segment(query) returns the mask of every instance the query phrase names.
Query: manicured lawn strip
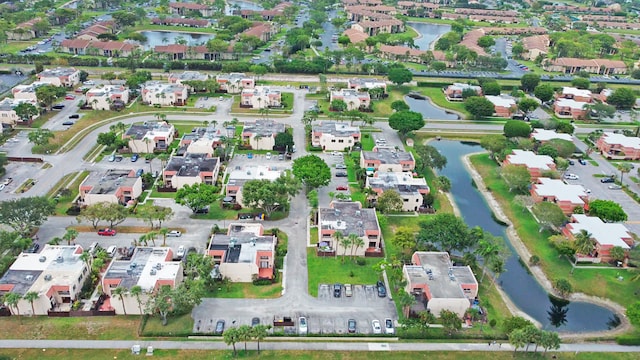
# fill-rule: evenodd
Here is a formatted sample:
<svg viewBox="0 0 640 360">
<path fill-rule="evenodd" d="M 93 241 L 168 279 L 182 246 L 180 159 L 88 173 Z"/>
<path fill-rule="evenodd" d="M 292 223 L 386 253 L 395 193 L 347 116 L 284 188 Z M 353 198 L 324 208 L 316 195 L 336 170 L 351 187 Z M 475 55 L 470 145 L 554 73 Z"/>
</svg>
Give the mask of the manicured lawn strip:
<svg viewBox="0 0 640 360">
<path fill-rule="evenodd" d="M 366 265 L 357 265 L 349 256 L 349 251 L 347 251 L 347 256 L 343 258 L 341 252 L 337 257 L 317 257 L 315 248 L 307 248 L 307 264 L 309 279 L 308 287 L 310 296 L 318 297 L 318 288 L 320 284 L 346 283 L 353 284 L 375 284 L 380 278 L 378 274 L 372 270 L 372 266 L 381 260 L 377 258 L 357 258 L 365 260 Z"/>
<path fill-rule="evenodd" d="M 507 186 L 497 173 L 497 164 L 489 158 L 488 154 L 481 154 L 470 157 L 472 164 L 484 179 L 486 185 L 490 189 L 513 224 L 520 237 L 531 253 L 540 257 L 541 261 L 540 265 L 544 272 L 551 281 L 560 278 L 565 278 L 570 281 L 575 292 L 581 292 L 591 295 L 608 298 L 624 306 L 628 306 L 636 300 L 635 292 L 640 288 L 640 284 L 626 281 L 631 275 L 623 271 L 618 271 L 594 269 L 576 269 L 571 276 L 571 266 L 567 260 L 560 257 L 556 249 L 550 245 L 547 239 L 551 233 L 547 231 L 539 232 L 539 226 L 531 214 L 512 202 L 515 195 L 510 192 Z M 624 281 L 619 281 L 616 276 L 623 276 Z"/>
<path fill-rule="evenodd" d="M 257 286 L 250 283 L 230 283 L 227 289 L 223 284 L 216 291 L 207 293 L 206 297 L 225 298 L 240 298 L 263 299 L 276 298 L 281 296 L 282 287 L 281 276 L 279 276 L 277 282 L 271 285 L 263 286 Z"/>
<path fill-rule="evenodd" d="M 55 209 L 55 214 L 65 216 L 66 212 L 70 206 L 72 201 L 75 200 L 79 193 L 79 187 L 82 182 L 86 179 L 90 172 L 88 171 L 82 171 L 73 183 L 69 183 L 77 173 L 77 172 L 69 174 L 62 178 L 58 183 L 53 189 L 61 190 L 65 188 L 69 189 L 70 191 L 69 195 L 59 197 Z M 50 196 L 56 196 L 57 191 Z"/>
<path fill-rule="evenodd" d="M 154 187 L 150 196 L 152 198 L 168 198 L 172 199 L 175 198 L 176 193 L 174 192 L 158 192 L 154 185 Z"/>
<path fill-rule="evenodd" d="M 318 227 L 316 226 L 310 228 L 310 243 L 313 245 L 318 243 Z"/>
<path fill-rule="evenodd" d="M 161 336 L 170 334 L 174 336 L 187 336 L 193 333 L 194 320 L 192 318 L 190 312 L 177 317 L 173 316 L 168 316 L 168 321 L 166 326 L 163 326 L 160 316 L 153 316 L 148 318 L 141 333 L 142 336 Z"/>
<path fill-rule="evenodd" d="M 91 339 L 100 340 L 123 339 L 137 339 L 137 330 L 140 323 L 140 316 L 134 316 L 77 317 L 69 317 L 71 318 L 38 316 L 32 317 L 20 316 L 0 317 L 0 338 L 5 339 Z"/>
<path fill-rule="evenodd" d="M 361 142 L 363 151 L 372 151 L 375 144 L 372 134 L 367 132 L 363 132 L 362 134 L 362 138 Z"/>
<path fill-rule="evenodd" d="M 466 110 L 463 102 L 451 102 L 446 99 L 443 92 L 441 88 L 437 87 L 420 87 L 417 91 L 426 96 L 436 105 L 442 108 L 454 110 L 461 113 L 466 118 L 470 118 L 470 114 Z"/>
<path fill-rule="evenodd" d="M 285 105 L 284 108 L 270 108 L 268 115 L 277 115 L 288 114 L 291 110 L 292 112 L 294 100 L 293 93 L 289 92 L 281 92 L 281 103 Z M 244 108 L 240 107 L 240 100 L 239 96 L 236 103 L 236 97 L 234 97 L 233 100 L 234 101 L 231 108 L 231 113 L 242 113 L 257 114 L 255 115 L 261 114 L 261 109 L 248 108 Z"/>
</svg>

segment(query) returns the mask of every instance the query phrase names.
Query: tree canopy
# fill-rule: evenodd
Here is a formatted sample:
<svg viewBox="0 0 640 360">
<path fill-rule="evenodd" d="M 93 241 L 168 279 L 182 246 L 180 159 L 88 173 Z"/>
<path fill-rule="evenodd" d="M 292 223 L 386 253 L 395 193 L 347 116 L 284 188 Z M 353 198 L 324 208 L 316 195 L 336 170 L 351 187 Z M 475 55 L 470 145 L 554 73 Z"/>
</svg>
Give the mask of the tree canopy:
<svg viewBox="0 0 640 360">
<path fill-rule="evenodd" d="M 611 95 L 607 97 L 607 103 L 614 106 L 619 109 L 630 109 L 635 103 L 636 99 L 636 95 L 633 89 L 624 87 L 622 88 L 617 88 Z"/>
<path fill-rule="evenodd" d="M 500 171 L 501 175 L 507 184 L 510 188 L 510 190 L 519 193 L 526 193 L 531 182 L 531 177 L 529 172 L 525 166 L 513 165 L 509 164 L 502 167 Z"/>
<path fill-rule="evenodd" d="M 465 100 L 464 105 L 465 109 L 472 115 L 474 119 L 479 119 L 484 117 L 491 116 L 495 112 L 495 108 L 492 102 L 484 97 L 478 96 L 471 96 Z"/>
<path fill-rule="evenodd" d="M 522 89 L 527 92 L 535 91 L 533 90 L 539 85 L 540 81 L 540 76 L 536 74 L 532 73 L 526 73 L 521 77 L 521 81 Z"/>
<path fill-rule="evenodd" d="M 201 209 L 202 209 L 211 204 L 217 197 L 218 192 L 215 186 L 202 183 L 198 183 L 191 185 L 186 185 L 177 191 L 175 199 L 176 203 L 189 207 L 194 213 Z"/>
<path fill-rule="evenodd" d="M 420 230 L 416 238 L 420 248 L 427 248 L 429 244 L 434 245 L 444 251 L 451 252 L 452 250 L 463 251 L 473 245 L 470 238 L 468 228 L 464 221 L 460 218 L 452 214 L 441 213 L 431 217 L 427 220 L 420 223 Z"/>
<path fill-rule="evenodd" d="M 387 76 L 389 80 L 397 85 L 401 85 L 405 83 L 411 82 L 413 78 L 413 74 L 409 69 L 402 67 L 392 67 L 389 71 Z"/>
<path fill-rule="evenodd" d="M 541 226 L 540 229 L 547 228 L 552 229 L 561 227 L 567 219 L 561 208 L 557 204 L 550 202 L 544 201 L 534 205 L 532 208 L 533 213 L 536 217 Z"/>
<path fill-rule="evenodd" d="M 42 225 L 53 212 L 56 206 L 50 200 L 45 197 L 24 197 L 0 202 L 0 223 L 7 225 L 22 235 L 28 235 L 33 228 Z"/>
<path fill-rule="evenodd" d="M 527 122 L 516 120 L 508 120 L 505 124 L 503 128 L 504 134 L 507 138 L 522 137 L 529 137 L 532 131 L 531 127 Z"/>
<path fill-rule="evenodd" d="M 292 166 L 292 170 L 295 177 L 299 179 L 307 188 L 309 190 L 328 185 L 331 179 L 331 172 L 329 167 L 323 159 L 315 155 L 308 155 L 295 159 Z"/>
<path fill-rule="evenodd" d="M 441 170 L 446 166 L 447 162 L 447 158 L 443 155 L 434 147 L 430 145 L 414 144 L 414 149 L 417 156 L 416 163 L 416 168 L 419 173 L 423 173 L 427 168 L 432 168 L 436 169 Z"/>
<path fill-rule="evenodd" d="M 393 129 L 398 131 L 402 136 L 406 136 L 410 132 L 421 129 L 425 124 L 422 114 L 417 112 L 411 111 L 400 111 L 393 114 L 389 117 L 389 126 Z"/>
<path fill-rule="evenodd" d="M 287 210 L 289 206 L 290 197 L 294 196 L 300 191 L 300 183 L 298 179 L 293 177 L 291 173 L 287 171 L 281 174 L 279 178 L 274 181 L 266 179 L 259 179 L 247 181 L 242 188 L 243 203 L 247 206 L 258 209 L 262 209 L 268 218 L 273 212 L 279 209 L 283 209 Z"/>
<path fill-rule="evenodd" d="M 609 200 L 605 200 L 597 199 L 599 200 L 594 200 L 589 203 L 589 215 L 598 217 L 602 220 L 606 222 L 617 222 L 626 221 L 628 217 L 626 213 L 619 204 L 613 201 Z"/>
<path fill-rule="evenodd" d="M 534 90 L 534 95 L 543 102 L 545 102 L 550 101 L 553 97 L 555 92 L 553 86 L 552 86 L 548 84 L 543 84 L 536 86 Z"/>
<path fill-rule="evenodd" d="M 376 208 L 384 214 L 395 211 L 401 211 L 403 206 L 404 201 L 398 192 L 392 189 L 384 191 L 377 199 Z"/>
</svg>

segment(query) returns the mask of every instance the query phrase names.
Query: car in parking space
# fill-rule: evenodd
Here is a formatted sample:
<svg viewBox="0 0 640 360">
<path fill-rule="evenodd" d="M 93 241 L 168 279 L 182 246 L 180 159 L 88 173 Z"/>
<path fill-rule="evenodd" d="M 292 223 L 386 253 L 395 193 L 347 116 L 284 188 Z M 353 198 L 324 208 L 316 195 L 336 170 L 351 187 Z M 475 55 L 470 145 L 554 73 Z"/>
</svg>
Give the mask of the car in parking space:
<svg viewBox="0 0 640 360">
<path fill-rule="evenodd" d="M 136 177 L 141 177 L 144 172 L 144 170 L 142 169 L 138 169 L 136 172 Z"/>
<path fill-rule="evenodd" d="M 586 160 L 582 159 L 579 159 L 579 163 L 582 165 L 587 165 L 587 164 Z"/>
<path fill-rule="evenodd" d="M 65 100 L 75 100 L 76 96 L 71 94 L 68 94 L 65 96 Z"/>
<path fill-rule="evenodd" d="M 108 159 L 109 162 L 114 162 L 116 158 L 116 155 L 115 154 L 111 154 Z"/>
<path fill-rule="evenodd" d="M 110 246 L 109 246 L 106 251 L 108 256 L 110 257 L 114 257 L 116 255 L 117 247 L 114 245 Z"/>
<path fill-rule="evenodd" d="M 198 209 L 194 212 L 197 214 L 208 214 L 209 212 L 209 206 L 206 206 L 200 209 Z"/>
<path fill-rule="evenodd" d="M 299 320 L 299 334 L 302 335 L 306 335 L 308 331 L 308 327 L 307 320 L 305 317 L 300 317 Z"/>
<path fill-rule="evenodd" d="M 95 81 L 91 80 L 86 80 L 88 81 L 84 81 L 83 84 L 84 85 L 95 85 Z"/>
<path fill-rule="evenodd" d="M 618 190 L 622 189 L 621 185 L 613 184 L 608 186 L 608 189 L 614 190 Z"/>
<path fill-rule="evenodd" d="M 115 157 L 115 161 L 117 162 L 121 162 L 123 160 L 123 156 L 121 155 L 116 155 Z"/>
<path fill-rule="evenodd" d="M 80 117 L 79 114 L 73 114 L 68 117 L 70 119 L 78 119 Z"/>
<path fill-rule="evenodd" d="M 568 161 L 569 165 L 575 165 L 575 162 L 573 160 L 569 159 Z"/>
<path fill-rule="evenodd" d="M 247 155 L 247 159 L 252 159 L 253 158 L 253 154 L 252 153 L 248 153 Z"/>
<path fill-rule="evenodd" d="M 215 333 L 215 334 L 222 335 L 224 331 L 225 325 L 225 321 L 223 320 L 218 320 L 216 324 Z"/>
<path fill-rule="evenodd" d="M 615 181 L 616 180 L 612 177 L 605 177 L 600 180 L 601 183 L 614 183 Z"/>
<path fill-rule="evenodd" d="M 97 233 L 98 235 L 103 236 L 115 236 L 117 233 L 118 232 L 114 229 L 109 228 L 105 228 L 103 229 L 99 229 Z"/>
<path fill-rule="evenodd" d="M 251 326 L 254 327 L 260 324 L 260 319 L 257 317 L 253 317 L 251 321 Z"/>
<path fill-rule="evenodd" d="M 284 154 L 279 154 L 278 156 L 278 160 L 283 161 L 284 159 Z"/>
<path fill-rule="evenodd" d="M 336 185 L 336 190 L 340 191 L 344 191 L 348 190 L 348 187 L 344 185 L 338 185 L 337 187 Z"/>
<path fill-rule="evenodd" d="M 340 172 L 336 172 L 335 176 L 338 177 L 347 177 L 347 173 L 343 171 L 338 171 Z"/>
<path fill-rule="evenodd" d="M 65 121 L 61 124 L 64 126 L 70 126 L 74 125 L 74 122 L 72 121 Z"/>
<path fill-rule="evenodd" d="M 181 237 L 181 232 L 177 230 L 172 230 L 167 233 L 167 237 Z"/>
<path fill-rule="evenodd" d="M 335 167 L 337 169 L 347 169 L 346 165 L 344 164 L 336 164 Z"/>
<path fill-rule="evenodd" d="M 345 284 L 344 287 L 345 296 L 348 297 L 352 297 L 353 293 L 353 288 L 351 284 Z"/>
<path fill-rule="evenodd" d="M 356 320 L 354 319 L 349 319 L 348 321 L 348 325 L 347 327 L 348 333 L 356 333 L 357 327 Z"/>
<path fill-rule="evenodd" d="M 385 334 L 394 334 L 395 332 L 392 319 L 388 318 L 386 319 L 385 320 Z"/>
<path fill-rule="evenodd" d="M 343 156 L 343 155 L 342 153 L 337 151 L 333 151 L 332 154 L 334 156 Z"/>
<path fill-rule="evenodd" d="M 53 105 L 52 108 L 54 110 L 61 110 L 66 106 L 62 104 L 55 104 L 57 105 Z"/>
<path fill-rule="evenodd" d="M 579 176 L 575 174 L 571 173 L 568 173 L 564 175 L 564 178 L 570 180 L 578 180 L 579 178 Z"/>
<path fill-rule="evenodd" d="M 267 152 L 265 156 L 266 159 L 269 160 L 271 159 L 271 153 L 269 152 Z"/>
<path fill-rule="evenodd" d="M 134 153 L 131 158 L 131 162 L 135 162 L 139 159 L 139 155 L 136 153 Z"/>
<path fill-rule="evenodd" d="M 183 258 L 186 253 L 186 250 L 184 246 L 182 245 L 180 245 L 176 253 L 176 256 L 179 258 Z"/>
<path fill-rule="evenodd" d="M 338 298 L 341 297 L 342 285 L 337 283 L 333 285 L 333 293 L 334 297 Z"/>
<path fill-rule="evenodd" d="M 382 281 L 378 281 L 376 285 L 379 298 L 380 297 L 386 297 L 387 293 L 386 288 L 383 282 Z"/>
<path fill-rule="evenodd" d="M 372 319 L 372 324 L 373 334 L 380 334 L 382 333 L 382 329 L 380 323 L 380 321 L 376 319 L 374 319 L 373 321 Z"/>
</svg>

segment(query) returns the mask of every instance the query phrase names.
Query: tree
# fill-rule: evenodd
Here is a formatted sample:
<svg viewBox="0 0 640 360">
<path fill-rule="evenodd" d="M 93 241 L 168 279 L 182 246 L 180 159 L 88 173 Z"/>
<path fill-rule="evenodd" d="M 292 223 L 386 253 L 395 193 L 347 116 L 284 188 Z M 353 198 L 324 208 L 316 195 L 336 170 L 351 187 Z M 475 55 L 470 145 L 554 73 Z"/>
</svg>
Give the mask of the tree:
<svg viewBox="0 0 640 360">
<path fill-rule="evenodd" d="M 447 158 L 440 153 L 435 147 L 428 145 L 424 145 L 418 143 L 414 145 L 414 149 L 417 156 L 416 167 L 419 173 L 421 174 L 429 168 L 441 170 L 446 166 L 447 162 Z"/>
<path fill-rule="evenodd" d="M 264 65 L 260 64 L 254 64 L 256 65 L 252 65 L 249 70 L 256 75 L 258 82 L 260 78 L 260 77 L 267 73 L 268 72 L 268 68 Z"/>
<path fill-rule="evenodd" d="M 495 45 L 495 41 L 491 36 L 485 35 L 478 38 L 477 42 L 478 43 L 476 44 L 485 49 L 487 49 L 494 45 Z"/>
<path fill-rule="evenodd" d="M 528 74 L 524 74 L 521 78 L 521 82 L 522 88 L 525 92 L 529 92 L 534 91 L 535 88 L 539 85 L 540 81 L 540 76 L 536 74 L 532 73 L 526 73 Z"/>
<path fill-rule="evenodd" d="M 636 99 L 636 95 L 633 89 L 624 87 L 620 88 L 617 88 L 611 95 L 607 97 L 607 103 L 614 106 L 619 109 L 629 109 L 633 107 L 635 103 Z"/>
<path fill-rule="evenodd" d="M 49 108 L 59 97 L 64 97 L 66 93 L 66 89 L 63 87 L 58 87 L 51 85 L 44 85 L 36 88 L 35 92 L 37 98 L 39 102 Z"/>
<path fill-rule="evenodd" d="M 448 333 L 449 336 L 458 331 L 462 329 L 462 321 L 458 315 L 454 312 L 447 310 L 443 310 L 439 313 L 444 331 Z"/>
<path fill-rule="evenodd" d="M 53 212 L 55 208 L 54 204 L 50 200 L 45 197 L 27 197 L 23 198 L 15 199 L 0 202 L 0 223 L 8 226 L 20 234 L 26 236 L 30 234 L 31 230 L 35 227 L 42 225 Z"/>
<path fill-rule="evenodd" d="M 468 228 L 462 219 L 452 214 L 447 214 L 441 213 L 431 217 L 427 220 L 420 223 L 420 230 L 416 238 L 418 244 L 418 248 L 426 248 L 429 244 L 438 245 L 440 249 L 450 253 L 452 250 L 463 251 L 473 245 L 470 238 Z"/>
<path fill-rule="evenodd" d="M 575 77 L 577 78 L 572 79 L 571 81 L 571 85 L 579 89 L 589 89 L 590 85 L 591 84 L 589 79 L 587 78 Z"/>
<path fill-rule="evenodd" d="M 551 85 L 547 84 L 542 84 L 535 87 L 534 92 L 535 97 L 544 102 L 550 101 L 553 97 L 555 92 L 553 87 Z"/>
<path fill-rule="evenodd" d="M 388 79 L 392 82 L 399 86 L 405 83 L 411 82 L 413 78 L 413 74 L 410 70 L 403 67 L 394 67 L 389 70 L 387 75 Z"/>
<path fill-rule="evenodd" d="M 494 80 L 490 81 L 489 81 L 484 80 L 481 84 L 482 92 L 486 95 L 500 95 L 501 89 L 501 87 L 498 82 Z M 471 96 L 476 96 L 477 94 L 474 89 L 469 88 L 464 90 L 470 90 L 474 93 L 469 95 Z M 463 98 L 465 98 L 465 94 L 463 94 Z"/>
<path fill-rule="evenodd" d="M 12 312 L 13 315 L 20 315 L 20 312 L 18 304 L 22 298 L 23 297 L 19 294 L 14 292 L 9 292 L 4 295 L 3 299 L 4 301 L 10 309 L 10 310 L 15 308 L 16 312 Z"/>
<path fill-rule="evenodd" d="M 556 126 L 556 132 L 560 133 L 573 134 L 575 130 L 575 128 L 570 122 L 566 121 L 558 121 L 557 125 Z"/>
<path fill-rule="evenodd" d="M 509 187 L 511 191 L 518 193 L 526 193 L 531 182 L 531 176 L 529 172 L 526 167 L 512 164 L 502 166 L 500 173 L 503 178 Z"/>
<path fill-rule="evenodd" d="M 610 251 L 610 255 L 613 260 L 618 261 L 622 261 L 624 260 L 626 256 L 626 252 L 625 251 L 622 247 L 618 246 L 614 246 Z"/>
<path fill-rule="evenodd" d="M 121 27 L 134 26 L 136 22 L 138 19 L 136 15 L 134 13 L 126 11 L 116 11 L 111 14 L 114 20 L 119 27 Z"/>
<path fill-rule="evenodd" d="M 233 356 L 236 357 L 237 355 L 236 345 L 240 340 L 240 336 L 241 336 L 239 331 L 238 328 L 233 327 L 228 329 L 223 333 L 223 337 L 225 344 L 234 346 L 233 347 Z"/>
<path fill-rule="evenodd" d="M 518 316 L 512 316 L 505 318 L 502 322 L 501 330 L 507 335 L 518 329 L 523 329 L 533 324 L 532 322 L 522 317 Z"/>
<path fill-rule="evenodd" d="M 34 291 L 29 291 L 24 295 L 23 299 L 29 302 L 31 306 L 32 310 L 32 315 L 35 315 L 35 310 L 34 303 L 40 296 L 38 292 Z"/>
<path fill-rule="evenodd" d="M 405 101 L 401 100 L 396 100 L 391 103 L 391 108 L 396 111 L 398 112 L 401 111 L 406 111 L 410 110 L 410 108 L 408 104 Z"/>
<path fill-rule="evenodd" d="M 31 121 L 33 117 L 39 114 L 39 112 L 37 108 L 32 104 L 30 103 L 24 102 L 19 104 L 13 109 L 18 117 L 23 121 Z"/>
<path fill-rule="evenodd" d="M 625 173 L 629 173 L 634 167 L 631 163 L 621 162 L 620 163 L 616 163 L 616 168 L 621 172 L 620 183 L 623 184 L 623 177 Z"/>
<path fill-rule="evenodd" d="M 39 128 L 39 129 L 29 132 L 28 136 L 28 140 L 38 146 L 43 146 L 49 144 L 50 139 L 54 138 L 54 135 L 52 131 L 48 129 Z"/>
<path fill-rule="evenodd" d="M 558 156 L 565 158 L 569 158 L 576 151 L 576 147 L 574 143 L 570 141 L 562 139 L 551 139 L 544 144 L 553 148 L 557 151 Z"/>
<path fill-rule="evenodd" d="M 445 192 L 449 192 L 451 189 L 451 181 L 446 176 L 442 175 L 440 176 L 439 176 L 434 180 L 434 184 L 440 191 Z"/>
<path fill-rule="evenodd" d="M 544 144 L 538 148 L 538 155 L 546 155 L 552 157 L 550 158 L 555 158 L 559 156 L 557 151 L 554 147 L 547 144 Z"/>
<path fill-rule="evenodd" d="M 274 181 L 266 179 L 259 179 L 247 181 L 242 188 L 243 201 L 247 206 L 264 210 L 267 217 L 270 217 L 272 213 L 278 209 L 282 208 L 286 210 L 289 206 L 290 197 L 296 195 L 300 189 L 300 184 L 299 180 L 293 177 L 290 172 L 283 172 L 279 178 Z"/>
<path fill-rule="evenodd" d="M 128 209 L 121 205 L 117 203 L 105 203 L 104 207 L 103 220 L 109 223 L 109 227 L 112 228 L 125 221 L 129 214 Z"/>
<path fill-rule="evenodd" d="M 111 294 L 118 297 L 119 298 L 121 302 L 123 307 L 123 311 L 125 316 L 127 315 L 126 310 L 126 308 L 124 300 L 124 296 L 127 292 L 126 288 L 122 287 L 123 286 L 119 286 L 112 290 L 111 289 Z"/>
<path fill-rule="evenodd" d="M 543 347 L 545 356 L 548 349 L 556 350 L 560 348 L 561 340 L 557 332 L 551 331 L 542 331 L 539 338 L 539 345 Z"/>
<path fill-rule="evenodd" d="M 508 334 L 510 344 L 514 347 L 514 354 L 520 348 L 524 347 L 527 343 L 527 337 L 524 329 L 517 329 Z"/>
<path fill-rule="evenodd" d="M 97 139 L 97 143 L 104 146 L 109 147 L 113 146 L 119 140 L 118 136 L 115 132 L 111 131 L 103 133 L 99 133 Z"/>
<path fill-rule="evenodd" d="M 275 147 L 287 148 L 291 150 L 294 143 L 293 138 L 291 134 L 285 131 L 285 132 L 278 133 L 275 138 Z"/>
<path fill-rule="evenodd" d="M 405 136 L 413 131 L 421 129 L 425 124 L 422 114 L 417 112 L 411 111 L 400 111 L 395 113 L 390 116 L 388 121 L 391 128 L 399 132 L 401 136 L 405 137 Z"/>
<path fill-rule="evenodd" d="M 526 114 L 538 108 L 539 104 L 535 99 L 531 98 L 522 98 L 518 103 L 518 109 Z"/>
<path fill-rule="evenodd" d="M 331 102 L 330 106 L 333 111 L 342 112 L 348 109 L 347 104 L 344 100 L 336 99 Z"/>
<path fill-rule="evenodd" d="M 160 314 L 163 326 L 167 324 L 168 315 L 173 314 L 178 315 L 188 313 L 196 305 L 200 304 L 204 292 L 202 286 L 202 282 L 198 282 L 194 280 L 184 279 L 186 280 L 174 289 L 167 285 L 162 287 L 152 294 L 147 304 L 147 313 L 152 314 Z"/>
<path fill-rule="evenodd" d="M 217 189 L 215 186 L 202 183 L 197 183 L 193 185 L 186 185 L 177 191 L 175 199 L 176 203 L 189 207 L 194 213 L 199 210 L 204 208 L 216 200 L 218 193 Z"/>
<path fill-rule="evenodd" d="M 490 135 L 486 135 L 481 138 L 480 143 L 481 147 L 489 151 L 491 157 L 495 159 L 495 155 L 502 153 L 508 147 L 509 143 L 508 139 L 504 135 L 498 134 L 492 134 Z"/>
<path fill-rule="evenodd" d="M 238 334 L 238 340 L 244 343 L 245 353 L 247 352 L 247 342 L 251 340 L 252 339 L 252 335 L 251 326 L 245 324 L 237 328 Z"/>
<path fill-rule="evenodd" d="M 257 344 L 258 355 L 260 352 L 260 342 L 265 339 L 268 335 L 268 331 L 270 327 L 265 325 L 259 324 L 260 325 L 253 326 L 251 329 L 251 334 L 252 338 L 256 340 Z"/>
<path fill-rule="evenodd" d="M 514 120 L 508 120 L 505 124 L 503 128 L 504 133 L 505 137 L 509 138 L 520 137 L 529 137 L 532 131 L 531 126 L 527 123 L 522 121 Z"/>
<path fill-rule="evenodd" d="M 331 170 L 324 160 L 315 155 L 307 155 L 294 160 L 292 167 L 293 174 L 297 178 L 307 187 L 307 191 L 328 185 L 331 179 Z"/>
<path fill-rule="evenodd" d="M 495 112 L 495 108 L 492 102 L 484 97 L 478 96 L 471 96 L 465 100 L 464 104 L 465 110 L 471 114 L 474 119 L 480 119 L 484 117 L 491 116 Z"/>
<path fill-rule="evenodd" d="M 135 285 L 129 289 L 129 294 L 135 298 L 138 304 L 140 313 L 142 316 L 144 313 L 142 307 L 142 303 L 141 296 L 143 292 L 142 288 L 138 285 Z"/>
<path fill-rule="evenodd" d="M 585 230 L 583 228 L 579 233 L 574 236 L 574 246 L 576 253 L 584 255 L 590 256 L 594 248 L 595 244 L 594 240 L 592 239 L 592 235 Z"/>
<path fill-rule="evenodd" d="M 565 298 L 572 293 L 573 289 L 571 283 L 566 279 L 560 278 L 562 279 L 556 279 L 555 284 L 554 282 L 554 287 L 559 293 L 563 298 Z"/>
<path fill-rule="evenodd" d="M 407 227 L 400 227 L 395 230 L 395 235 L 391 240 L 394 245 L 400 247 L 404 252 L 408 249 L 414 249 L 416 245 L 416 237 L 414 231 Z"/>
<path fill-rule="evenodd" d="M 558 228 L 563 225 L 566 220 L 566 217 L 563 212 L 557 204 L 550 202 L 543 201 L 534 205 L 532 208 L 532 211 L 536 217 L 541 226 L 539 231 L 541 231 L 545 228 L 553 229 Z"/>
<path fill-rule="evenodd" d="M 619 222 L 626 221 L 628 217 L 625 212 L 619 204 L 613 201 L 609 200 L 594 200 L 589 203 L 589 215 L 598 217 L 606 222 Z"/>
<path fill-rule="evenodd" d="M 404 202 L 402 198 L 398 192 L 392 189 L 388 189 L 383 192 L 378 198 L 376 204 L 377 209 L 384 214 L 394 211 L 401 211 L 403 206 Z"/>
<path fill-rule="evenodd" d="M 640 326 L 640 301 L 638 301 L 634 303 L 627 307 L 626 311 L 626 315 L 631 323 L 636 326 Z"/>
<path fill-rule="evenodd" d="M 597 102 L 583 106 L 587 109 L 587 117 L 591 119 L 596 119 L 599 121 L 609 118 L 613 118 L 616 112 L 615 106 L 609 105 L 605 103 Z"/>
<path fill-rule="evenodd" d="M 67 241 L 67 245 L 71 245 L 72 242 L 76 239 L 79 234 L 79 233 L 76 229 L 70 228 L 68 228 L 63 236 L 63 240 Z"/>
</svg>

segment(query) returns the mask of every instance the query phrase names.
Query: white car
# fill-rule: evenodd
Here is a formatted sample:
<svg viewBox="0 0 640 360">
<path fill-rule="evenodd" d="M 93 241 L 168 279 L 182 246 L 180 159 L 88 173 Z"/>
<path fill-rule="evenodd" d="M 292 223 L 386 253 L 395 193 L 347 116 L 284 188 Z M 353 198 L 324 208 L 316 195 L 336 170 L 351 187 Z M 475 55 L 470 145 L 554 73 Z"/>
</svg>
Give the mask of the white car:
<svg viewBox="0 0 640 360">
<path fill-rule="evenodd" d="M 302 335 L 306 335 L 308 331 L 308 326 L 307 321 L 305 317 L 300 317 L 299 320 L 299 334 Z"/>
<path fill-rule="evenodd" d="M 178 249 L 176 253 L 176 256 L 180 258 L 184 257 L 184 256 L 186 252 L 185 247 L 181 245 Z"/>
<path fill-rule="evenodd" d="M 181 232 L 176 230 L 172 230 L 167 233 L 167 237 L 181 237 Z"/>
<path fill-rule="evenodd" d="M 392 319 L 388 318 L 386 319 L 385 320 L 385 334 L 394 334 L 395 332 Z"/>
<path fill-rule="evenodd" d="M 372 320 L 372 326 L 374 335 L 375 334 L 381 334 L 382 332 L 381 326 L 379 320 L 375 319 L 377 320 Z"/>
<path fill-rule="evenodd" d="M 578 180 L 579 178 L 579 176 L 575 174 L 569 173 L 564 175 L 564 178 L 570 180 Z"/>
<path fill-rule="evenodd" d="M 86 80 L 88 81 L 84 81 L 83 84 L 84 85 L 95 85 L 95 82 L 92 80 Z"/>
<path fill-rule="evenodd" d="M 271 158 L 271 153 L 269 152 L 265 154 L 267 155 L 264 157 L 268 160 L 272 159 Z"/>
</svg>

